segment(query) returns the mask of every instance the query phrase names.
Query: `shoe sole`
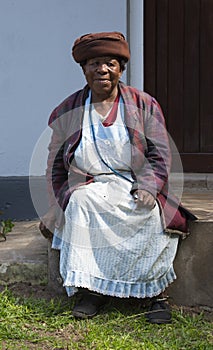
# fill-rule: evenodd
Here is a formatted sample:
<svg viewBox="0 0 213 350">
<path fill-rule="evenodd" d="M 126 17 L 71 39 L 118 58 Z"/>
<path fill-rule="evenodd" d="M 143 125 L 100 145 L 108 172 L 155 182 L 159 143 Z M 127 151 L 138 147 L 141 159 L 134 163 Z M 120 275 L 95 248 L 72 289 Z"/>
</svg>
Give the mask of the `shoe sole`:
<svg viewBox="0 0 213 350">
<path fill-rule="evenodd" d="M 171 323 L 172 321 L 172 317 L 170 312 L 165 310 L 157 310 L 149 312 L 146 314 L 146 318 L 149 323 L 158 324 L 164 324 Z"/>
<path fill-rule="evenodd" d="M 154 319 L 147 319 L 148 322 L 152 324 L 168 324 L 172 323 L 172 322 L 171 318 L 170 320 Z"/>
<path fill-rule="evenodd" d="M 96 312 L 92 314 L 86 314 L 82 312 L 78 311 L 73 311 L 72 314 L 75 318 L 79 318 L 84 319 L 91 318 L 97 315 L 99 313 L 97 312 Z"/>
</svg>

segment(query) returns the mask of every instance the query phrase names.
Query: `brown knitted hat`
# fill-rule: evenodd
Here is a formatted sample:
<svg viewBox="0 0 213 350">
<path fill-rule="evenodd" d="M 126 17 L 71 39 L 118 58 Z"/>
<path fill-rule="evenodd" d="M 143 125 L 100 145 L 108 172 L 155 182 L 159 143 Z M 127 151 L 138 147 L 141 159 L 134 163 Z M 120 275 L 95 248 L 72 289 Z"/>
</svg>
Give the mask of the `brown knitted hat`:
<svg viewBox="0 0 213 350">
<path fill-rule="evenodd" d="M 101 56 L 111 56 L 120 57 L 127 62 L 129 60 L 130 56 L 129 48 L 128 43 L 125 39 L 124 35 L 119 32 L 102 32 L 100 33 L 92 33 L 84 35 L 79 38 L 75 40 L 72 50 L 72 54 L 74 59 L 77 63 L 80 63 L 88 59 L 89 59 Z"/>
</svg>

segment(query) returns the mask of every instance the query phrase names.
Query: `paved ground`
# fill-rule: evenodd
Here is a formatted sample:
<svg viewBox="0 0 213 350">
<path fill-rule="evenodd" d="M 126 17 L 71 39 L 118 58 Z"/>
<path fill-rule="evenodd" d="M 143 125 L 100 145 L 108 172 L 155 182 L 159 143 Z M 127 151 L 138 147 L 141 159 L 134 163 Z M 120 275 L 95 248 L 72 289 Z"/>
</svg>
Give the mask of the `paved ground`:
<svg viewBox="0 0 213 350">
<path fill-rule="evenodd" d="M 34 284 L 47 282 L 47 267 L 48 261 L 47 246 L 47 242 L 40 233 L 38 227 L 38 221 L 24 221 L 22 222 L 16 222 L 12 232 L 8 233 L 6 242 L 1 239 L 0 244 L 0 284 L 6 284 L 20 281 L 29 282 Z"/>
<path fill-rule="evenodd" d="M 183 195 L 182 200 L 183 205 L 190 210 L 197 216 L 199 220 L 209 221 L 213 221 L 213 190 L 211 191 L 188 191 Z"/>
<path fill-rule="evenodd" d="M 38 221 L 31 221 L 27 222 L 23 221 L 24 222 L 16 222 L 12 232 L 7 234 L 7 238 L 6 243 L 2 241 L 0 246 L 1 258 L 0 256 L 1 263 L 4 263 L 16 260 L 18 264 L 24 261 L 30 263 L 36 260 L 40 262 L 46 262 L 47 242 L 41 235 L 38 228 Z"/>
</svg>

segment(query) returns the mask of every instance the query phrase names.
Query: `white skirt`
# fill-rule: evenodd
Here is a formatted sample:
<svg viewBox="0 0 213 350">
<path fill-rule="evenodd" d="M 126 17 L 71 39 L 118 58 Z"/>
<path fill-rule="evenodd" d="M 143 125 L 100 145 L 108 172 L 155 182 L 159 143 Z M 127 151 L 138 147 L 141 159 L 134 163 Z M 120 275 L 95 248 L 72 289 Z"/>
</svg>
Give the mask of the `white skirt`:
<svg viewBox="0 0 213 350">
<path fill-rule="evenodd" d="M 130 192 L 132 184 L 113 174 L 107 174 L 94 176 L 95 182 L 78 188 L 71 196 L 65 212 L 65 224 L 61 231 L 55 230 L 52 247 L 60 250 L 60 271 L 68 296 L 72 295 L 81 287 L 107 295 L 119 297 L 131 297 L 144 298 L 159 295 L 176 278 L 173 266 L 173 262 L 176 254 L 178 242 L 178 236 L 164 233 L 157 203 L 153 210 L 144 208 L 138 210 Z"/>
</svg>

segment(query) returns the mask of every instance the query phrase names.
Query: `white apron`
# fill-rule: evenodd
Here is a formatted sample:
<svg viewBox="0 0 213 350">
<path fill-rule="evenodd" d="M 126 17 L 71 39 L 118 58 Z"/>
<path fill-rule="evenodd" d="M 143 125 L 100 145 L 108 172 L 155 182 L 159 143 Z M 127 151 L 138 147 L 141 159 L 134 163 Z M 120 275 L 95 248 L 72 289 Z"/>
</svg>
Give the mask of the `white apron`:
<svg viewBox="0 0 213 350">
<path fill-rule="evenodd" d="M 133 184 L 113 173 L 100 159 L 95 148 L 91 128 L 89 114 L 89 104 L 90 98 L 87 98 L 85 109 L 81 142 L 75 152 L 75 160 L 78 167 L 84 171 L 94 175 L 94 182 L 80 187 L 72 194 L 65 212 L 65 223 L 63 229 L 55 230 L 52 247 L 60 250 L 60 272 L 67 292 L 69 296 L 73 295 L 79 287 L 86 288 L 107 295 L 121 297 L 133 297 L 144 298 L 158 295 L 176 278 L 173 267 L 173 263 L 176 253 L 178 241 L 178 236 L 170 236 L 164 233 L 159 213 L 159 208 L 157 204 L 152 210 L 145 208 L 137 209 L 130 191 Z M 93 107 L 91 113 L 97 145 L 102 158 L 112 167 L 131 180 L 130 168 L 131 164 L 131 147 L 127 130 L 123 122 L 123 104 L 120 102 L 116 120 L 112 126 L 104 127 L 98 114 Z"/>
</svg>

